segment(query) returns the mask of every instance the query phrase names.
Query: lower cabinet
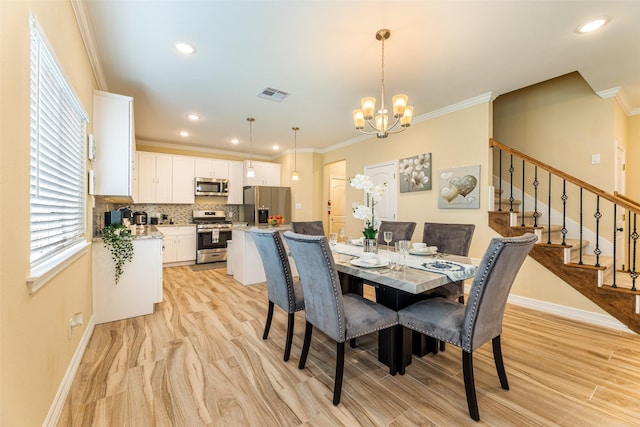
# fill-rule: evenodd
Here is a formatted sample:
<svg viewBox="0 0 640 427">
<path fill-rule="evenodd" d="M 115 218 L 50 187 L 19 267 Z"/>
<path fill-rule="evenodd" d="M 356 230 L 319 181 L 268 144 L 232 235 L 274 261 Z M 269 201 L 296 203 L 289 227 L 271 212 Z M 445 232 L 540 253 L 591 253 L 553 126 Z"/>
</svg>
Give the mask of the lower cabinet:
<svg viewBox="0 0 640 427">
<path fill-rule="evenodd" d="M 195 226 L 157 226 L 158 230 L 164 235 L 163 242 L 163 250 L 162 261 L 164 266 L 173 265 L 185 265 L 195 263 L 196 257 L 196 231 Z"/>
<path fill-rule="evenodd" d="M 114 264 L 109 251 L 100 240 L 92 244 L 93 270 L 93 316 L 96 324 L 115 321 L 153 313 L 154 309 L 154 304 L 162 301 L 162 240 L 158 238 L 138 239 L 133 240 L 134 248 L 134 256 L 132 262 L 125 264 L 119 282 L 115 283 Z"/>
</svg>

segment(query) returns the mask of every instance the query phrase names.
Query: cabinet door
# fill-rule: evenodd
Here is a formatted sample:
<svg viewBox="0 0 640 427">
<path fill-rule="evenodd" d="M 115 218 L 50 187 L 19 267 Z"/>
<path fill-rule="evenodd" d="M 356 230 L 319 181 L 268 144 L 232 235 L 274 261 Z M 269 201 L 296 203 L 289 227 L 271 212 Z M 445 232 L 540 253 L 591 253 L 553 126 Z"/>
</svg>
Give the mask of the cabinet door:
<svg viewBox="0 0 640 427">
<path fill-rule="evenodd" d="M 227 204 L 236 204 L 238 205 L 243 204 L 243 184 L 244 180 L 243 173 L 244 173 L 243 164 L 240 162 L 229 162 L 229 193 L 227 201 Z"/>
<path fill-rule="evenodd" d="M 202 177 L 213 178 L 213 159 L 205 158 L 195 158 L 195 177 Z"/>
<path fill-rule="evenodd" d="M 172 198 L 173 203 L 193 204 L 195 202 L 194 189 L 194 158 L 183 156 L 173 156 L 173 163 Z"/>
<path fill-rule="evenodd" d="M 155 203 L 172 203 L 173 176 L 173 155 L 156 154 L 156 173 Z"/>
<path fill-rule="evenodd" d="M 272 186 L 280 186 L 281 182 L 280 165 L 276 163 L 268 163 L 264 165 L 264 179 L 265 185 Z"/>
<path fill-rule="evenodd" d="M 229 175 L 229 162 L 225 160 L 214 159 L 212 163 L 213 163 L 213 178 L 222 179 L 228 179 Z"/>
<path fill-rule="evenodd" d="M 264 167 L 262 163 L 253 161 L 249 164 L 249 161 L 244 161 L 244 186 L 251 186 L 264 185 Z M 254 169 L 255 173 L 255 177 L 247 177 L 247 171 L 250 164 L 252 165 Z"/>
<path fill-rule="evenodd" d="M 155 203 L 155 154 L 147 152 L 138 152 L 138 163 L 137 167 L 138 179 L 138 203 Z"/>
<path fill-rule="evenodd" d="M 175 261 L 194 261 L 196 258 L 196 237 L 195 232 L 191 235 L 182 235 L 179 237 L 176 252 L 176 257 Z"/>
<path fill-rule="evenodd" d="M 165 263 L 173 262 L 176 260 L 177 246 L 177 242 L 174 236 L 168 236 L 163 239 L 163 243 L 162 262 Z"/>
</svg>

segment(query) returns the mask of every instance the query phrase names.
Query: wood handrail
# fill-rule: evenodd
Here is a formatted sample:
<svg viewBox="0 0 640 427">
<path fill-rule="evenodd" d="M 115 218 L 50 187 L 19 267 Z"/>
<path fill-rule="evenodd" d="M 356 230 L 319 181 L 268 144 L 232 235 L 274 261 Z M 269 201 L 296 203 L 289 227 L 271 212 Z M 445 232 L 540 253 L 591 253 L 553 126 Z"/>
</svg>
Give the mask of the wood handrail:
<svg viewBox="0 0 640 427">
<path fill-rule="evenodd" d="M 514 155 L 563 179 L 587 190 L 617 205 L 626 209 L 640 214 L 640 204 L 626 197 L 619 195 L 616 191 L 615 195 L 607 192 L 586 182 L 574 177 L 547 164 L 514 149 L 490 138 L 489 143 L 490 147 L 494 147 L 506 152 Z"/>
</svg>

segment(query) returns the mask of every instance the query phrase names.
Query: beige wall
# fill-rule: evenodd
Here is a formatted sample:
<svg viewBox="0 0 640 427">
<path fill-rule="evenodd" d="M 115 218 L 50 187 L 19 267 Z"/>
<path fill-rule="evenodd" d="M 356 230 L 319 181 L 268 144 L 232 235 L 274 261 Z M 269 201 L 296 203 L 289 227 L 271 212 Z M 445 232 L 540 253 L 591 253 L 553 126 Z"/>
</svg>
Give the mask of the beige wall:
<svg viewBox="0 0 640 427">
<path fill-rule="evenodd" d="M 628 141 L 626 157 L 626 162 L 627 166 L 626 171 L 626 181 L 627 179 L 626 195 L 631 198 L 637 201 L 640 201 L 640 114 L 632 116 L 628 119 Z"/>
<path fill-rule="evenodd" d="M 488 142 L 492 126 L 492 105 L 484 104 L 458 111 L 413 125 L 407 131 L 384 140 L 371 139 L 326 153 L 325 158 L 326 165 L 344 159 L 348 178 L 361 173 L 366 165 L 379 163 L 393 159 L 397 160 L 421 153 L 432 152 L 432 191 L 398 194 L 398 212 L 400 220 L 416 221 L 417 226 L 412 240 L 421 241 L 424 222 L 474 223 L 476 227 L 469 256 L 481 258 L 491 238 L 498 237 L 497 233 L 488 227 L 488 187 L 490 183 L 489 159 L 491 155 Z M 598 307 L 532 259 L 528 257 L 514 285 L 512 294 L 599 313 L 605 313 Z M 449 167 L 481 165 L 480 188 L 480 209 L 441 209 L 437 208 L 438 186 L 438 171 Z M 362 223 L 347 214 L 347 234 L 356 236 L 361 232 Z M 359 201 L 363 198 L 359 190 L 349 188 L 347 194 L 347 207 L 354 201 Z"/>
<path fill-rule="evenodd" d="M 94 80 L 70 3 L 65 1 L 1 1 L 0 6 L 0 51 L 2 55 L 0 126 L 0 193 L 2 200 L 0 211 L 0 232 L 2 242 L 0 252 L 0 426 L 41 426 L 91 315 L 91 263 L 89 254 L 83 256 L 33 295 L 29 295 L 25 282 L 29 269 L 29 79 L 30 54 L 29 33 L 29 11 L 36 16 L 44 30 L 67 76 L 86 111 L 91 115 Z M 85 326 L 74 329 L 71 340 L 67 335 L 68 320 L 76 312 L 83 312 Z"/>
</svg>

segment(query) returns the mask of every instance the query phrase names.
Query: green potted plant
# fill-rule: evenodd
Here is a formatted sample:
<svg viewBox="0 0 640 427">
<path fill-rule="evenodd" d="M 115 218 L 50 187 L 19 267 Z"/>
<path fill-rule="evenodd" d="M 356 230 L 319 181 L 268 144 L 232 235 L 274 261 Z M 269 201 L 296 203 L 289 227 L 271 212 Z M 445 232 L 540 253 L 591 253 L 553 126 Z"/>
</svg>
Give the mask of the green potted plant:
<svg viewBox="0 0 640 427">
<path fill-rule="evenodd" d="M 123 272 L 123 267 L 126 262 L 131 262 L 134 254 L 133 238 L 127 227 L 122 224 L 112 224 L 102 229 L 102 236 L 104 245 L 110 252 L 115 265 L 115 283 L 117 284 Z"/>
</svg>

